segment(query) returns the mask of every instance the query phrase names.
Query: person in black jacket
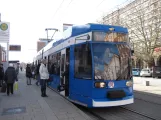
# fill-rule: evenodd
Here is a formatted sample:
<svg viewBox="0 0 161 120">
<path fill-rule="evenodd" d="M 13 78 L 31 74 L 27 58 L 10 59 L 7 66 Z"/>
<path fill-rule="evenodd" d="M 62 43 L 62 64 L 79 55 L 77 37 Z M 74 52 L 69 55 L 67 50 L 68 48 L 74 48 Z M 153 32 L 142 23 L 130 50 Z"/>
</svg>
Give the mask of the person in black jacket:
<svg viewBox="0 0 161 120">
<path fill-rule="evenodd" d="M 18 81 L 16 71 L 14 67 L 13 68 L 13 64 L 10 63 L 9 66 L 5 72 L 5 81 L 7 85 L 7 93 L 8 97 L 11 91 L 11 94 L 13 94 L 13 85 L 15 81 Z"/>
<path fill-rule="evenodd" d="M 33 85 L 31 84 L 32 72 L 29 64 L 27 64 L 26 71 L 27 84 L 28 85 Z"/>
<path fill-rule="evenodd" d="M 0 88 L 2 86 L 4 78 L 4 73 L 3 64 L 0 64 Z"/>
<path fill-rule="evenodd" d="M 35 73 L 36 71 L 36 76 L 37 82 L 35 83 L 38 87 L 38 83 L 40 83 L 40 76 L 39 71 L 41 63 L 40 65 L 40 63 L 36 66 L 36 70 Z"/>
<path fill-rule="evenodd" d="M 55 74 L 56 64 L 54 62 L 51 66 L 49 72 L 50 70 L 50 74 Z"/>
</svg>

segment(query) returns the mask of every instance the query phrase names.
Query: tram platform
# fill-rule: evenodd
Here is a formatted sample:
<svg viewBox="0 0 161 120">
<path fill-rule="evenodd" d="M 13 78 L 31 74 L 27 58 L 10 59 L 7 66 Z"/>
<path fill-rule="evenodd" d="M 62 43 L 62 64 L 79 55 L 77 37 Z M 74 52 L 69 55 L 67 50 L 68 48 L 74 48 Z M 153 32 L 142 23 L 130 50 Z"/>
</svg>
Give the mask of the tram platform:
<svg viewBox="0 0 161 120">
<path fill-rule="evenodd" d="M 26 79 L 24 71 L 19 73 L 19 78 L 18 85 L 19 89 L 12 94 L 8 96 L 7 95 L 6 93 L 0 93 L 0 120 L 91 120 L 91 118 L 82 111 L 75 106 L 64 98 L 52 90 L 48 88 L 47 89 L 47 93 L 48 97 L 41 97 L 40 88 L 40 86 L 36 86 L 35 84 L 36 80 L 32 80 L 32 85 L 26 85 Z"/>
</svg>

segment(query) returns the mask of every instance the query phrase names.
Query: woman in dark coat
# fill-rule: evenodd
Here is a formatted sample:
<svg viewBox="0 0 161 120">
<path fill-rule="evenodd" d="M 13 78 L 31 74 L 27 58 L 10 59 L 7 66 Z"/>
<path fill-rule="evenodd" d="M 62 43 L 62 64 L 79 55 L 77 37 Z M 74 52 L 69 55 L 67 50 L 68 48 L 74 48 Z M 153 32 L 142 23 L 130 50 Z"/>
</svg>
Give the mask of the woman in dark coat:
<svg viewBox="0 0 161 120">
<path fill-rule="evenodd" d="M 26 71 L 27 84 L 27 85 L 31 85 L 32 72 L 29 64 L 27 64 Z"/>
<path fill-rule="evenodd" d="M 13 64 L 9 64 L 9 66 L 5 72 L 5 81 L 7 85 L 7 93 L 8 97 L 11 91 L 11 94 L 13 94 L 13 85 L 15 81 L 18 81 L 16 71 L 14 67 L 13 68 Z"/>
</svg>

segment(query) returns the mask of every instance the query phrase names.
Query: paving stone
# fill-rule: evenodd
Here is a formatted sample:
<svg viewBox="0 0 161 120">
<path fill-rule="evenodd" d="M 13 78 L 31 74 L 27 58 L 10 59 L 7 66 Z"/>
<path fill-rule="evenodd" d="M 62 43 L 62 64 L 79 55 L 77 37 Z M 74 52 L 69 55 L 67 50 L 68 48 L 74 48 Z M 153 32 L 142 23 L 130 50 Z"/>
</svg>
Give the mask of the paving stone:
<svg viewBox="0 0 161 120">
<path fill-rule="evenodd" d="M 79 116 L 77 117 L 82 116 L 78 113 L 69 113 L 66 115 L 70 118 L 73 118 Z"/>
<path fill-rule="evenodd" d="M 74 120 L 74 118 L 69 118 L 67 119 L 58 119 L 61 120 Z"/>
<path fill-rule="evenodd" d="M 46 117 L 47 116 L 41 115 L 37 115 L 39 116 L 35 116 L 34 119 L 37 120 L 47 120 Z"/>
<path fill-rule="evenodd" d="M 61 115 L 55 115 L 59 118 L 57 119 L 68 119 L 69 117 L 65 114 Z"/>
<path fill-rule="evenodd" d="M 23 120 L 31 120 L 35 117 L 34 116 L 28 115 L 24 115 L 23 118 Z"/>
<path fill-rule="evenodd" d="M 77 117 L 75 118 L 73 119 L 75 120 L 87 120 L 83 117 Z"/>
</svg>

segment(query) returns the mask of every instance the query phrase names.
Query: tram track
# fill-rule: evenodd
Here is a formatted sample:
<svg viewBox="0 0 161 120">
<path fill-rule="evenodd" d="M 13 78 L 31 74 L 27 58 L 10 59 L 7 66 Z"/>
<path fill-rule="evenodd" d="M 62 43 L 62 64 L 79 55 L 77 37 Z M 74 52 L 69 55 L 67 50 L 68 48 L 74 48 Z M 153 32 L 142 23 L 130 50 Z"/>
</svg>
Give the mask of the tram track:
<svg viewBox="0 0 161 120">
<path fill-rule="evenodd" d="M 118 113 L 119 115 L 120 111 L 122 114 L 123 110 L 125 113 L 123 114 L 129 114 L 128 118 L 126 119 L 136 120 L 134 119 L 136 118 L 133 119 L 133 116 L 130 117 L 131 112 L 132 113 L 136 115 L 137 113 L 138 116 L 142 116 L 141 120 L 144 120 L 142 119 L 147 120 L 158 120 L 154 118 L 144 114 L 138 112 L 134 110 L 129 109 L 125 107 L 121 106 L 122 107 L 117 107 L 117 109 L 120 109 L 115 111 L 118 111 L 115 113 L 116 117 Z M 101 115 L 96 113 L 91 110 L 93 109 L 86 108 L 81 106 L 75 105 L 78 106 L 79 109 L 83 110 L 86 114 L 90 114 L 91 117 L 91 115 L 95 117 L 96 119 L 93 120 L 109 120 L 109 117 L 110 116 L 113 117 L 111 113 L 113 112 L 113 109 L 116 109 L 113 107 L 108 109 L 111 109 L 111 111 L 107 110 L 109 111 L 102 111 L 103 112 L 107 115 L 108 115 L 108 116 L 106 119 L 105 116 L 101 116 Z M 121 119 L 122 120 L 124 116 L 121 117 L 121 116 L 117 119 L 115 120 L 120 120 Z M 105 109 L 106 110 L 106 108 L 101 108 L 101 110 Z M 95 109 L 97 109 L 96 107 Z M 99 107 L 98 109 L 100 109 Z"/>
<path fill-rule="evenodd" d="M 150 93 L 151 94 L 147 93 L 143 93 L 135 92 L 135 96 L 134 94 L 135 98 L 135 99 L 144 101 L 150 103 L 154 104 L 161 105 L 161 96 L 157 95 L 154 95 Z M 144 95 L 144 97 L 141 96 Z M 156 99 L 151 99 L 154 98 Z"/>
<path fill-rule="evenodd" d="M 92 119 L 93 120 L 107 120 L 105 119 L 100 116 L 96 114 L 91 112 L 91 111 L 88 110 L 88 114 L 86 111 L 86 114 L 90 116 Z M 66 97 L 60 94 L 59 92 L 48 86 L 48 88 L 58 94 L 62 97 L 69 101 Z M 74 103 L 72 104 L 76 106 L 76 107 L 84 112 L 83 109 L 84 109 L 85 111 L 85 107 L 83 108 L 83 106 L 81 106 L 72 102 L 70 103 Z M 87 109 L 86 108 L 86 110 L 87 110 Z"/>
<path fill-rule="evenodd" d="M 106 120 L 106 119 L 97 114 L 93 112 L 88 108 L 84 107 L 85 106 L 76 105 L 77 107 L 83 111 L 85 111 L 85 113 L 93 118 L 95 119 L 93 120 Z"/>
<path fill-rule="evenodd" d="M 142 119 L 136 119 L 139 120 L 159 120 L 161 119 L 157 119 L 152 117 L 147 114 L 142 113 L 136 110 L 128 108 L 125 106 L 113 107 L 109 108 L 98 108 L 98 110 L 99 111 L 99 109 L 101 109 L 98 113 L 92 110 L 96 110 L 97 108 L 91 109 L 93 108 L 88 108 L 72 103 L 86 114 L 92 118 L 92 120 L 107 120 L 112 119 L 116 117 L 116 119 L 114 120 L 126 120 L 126 119 L 124 115 L 128 115 L 128 119 L 127 120 L 132 119 L 130 120 L 135 120 L 134 116 L 138 116 L 138 118 L 142 117 L 140 118 Z M 134 98 L 145 102 L 147 102 L 153 104 L 161 105 L 160 103 L 156 103 L 154 102 L 145 100 L 141 98 Z M 57 91 L 52 89 L 53 88 L 47 87 L 54 91 L 60 95 Z M 67 98 L 61 95 L 64 98 L 68 100 Z M 115 109 L 117 110 L 114 110 Z M 115 111 L 117 112 L 114 112 Z M 122 114 L 123 113 L 125 114 Z M 132 114 L 134 115 L 131 115 Z"/>
<path fill-rule="evenodd" d="M 145 114 L 140 113 L 134 110 L 124 107 L 121 106 L 120 108 L 124 109 L 137 114 L 145 117 L 151 120 L 158 120 L 154 118 Z"/>
<path fill-rule="evenodd" d="M 161 103 L 152 102 L 152 101 L 145 100 L 141 98 L 134 98 L 138 100 L 139 100 L 150 103 L 154 104 L 161 105 Z"/>
</svg>

